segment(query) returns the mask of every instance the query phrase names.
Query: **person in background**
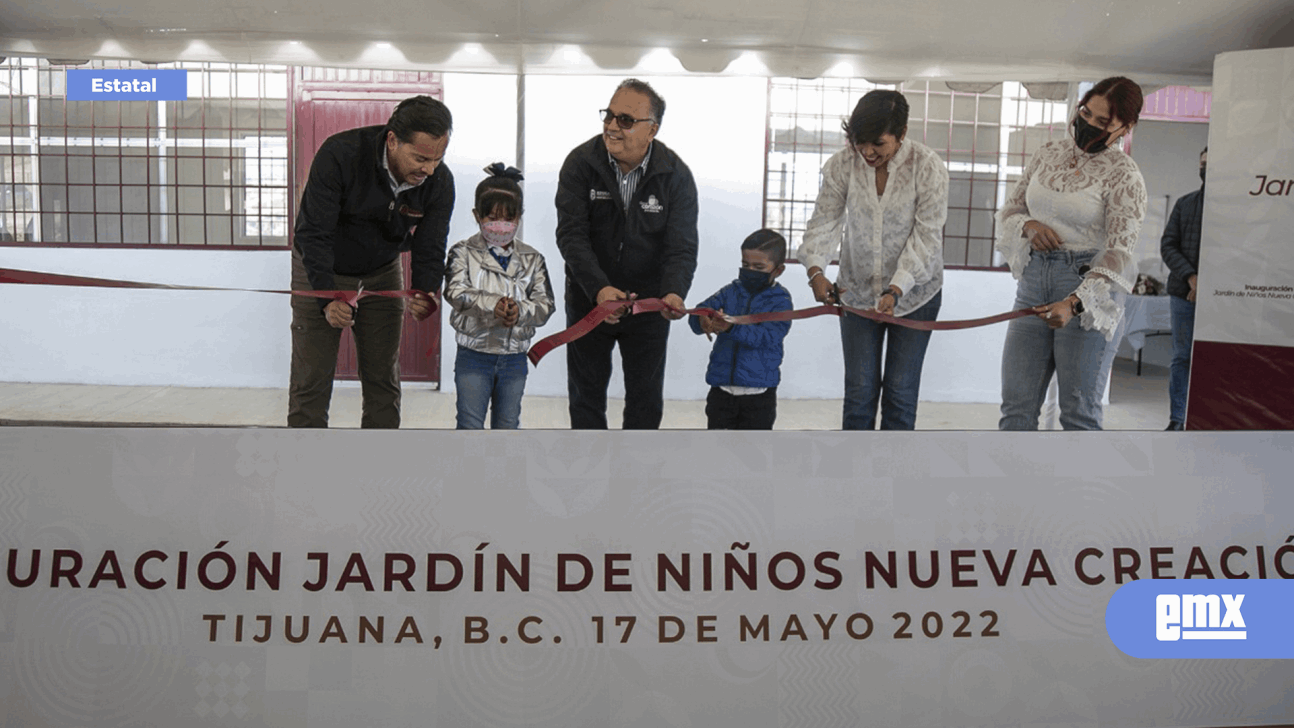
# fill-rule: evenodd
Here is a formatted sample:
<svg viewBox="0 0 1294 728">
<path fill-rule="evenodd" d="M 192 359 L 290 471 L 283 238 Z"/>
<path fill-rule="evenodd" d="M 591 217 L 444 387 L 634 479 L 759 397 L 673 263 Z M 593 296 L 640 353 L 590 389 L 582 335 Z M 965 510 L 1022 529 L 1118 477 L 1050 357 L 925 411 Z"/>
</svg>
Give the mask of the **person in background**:
<svg viewBox="0 0 1294 728">
<path fill-rule="evenodd" d="M 1133 283 L 1127 275 L 1146 209 L 1146 187 L 1136 163 L 1115 146 L 1136 125 L 1143 102 L 1141 87 L 1125 77 L 1110 77 L 1099 82 L 1083 96 L 1072 124 L 1073 136 L 1046 143 L 1032 157 L 998 217 L 997 251 L 1002 254 L 1018 282 L 1015 309 L 1032 308 L 1037 315 L 1009 321 L 1002 362 L 1001 430 L 1036 430 L 1044 395 L 1054 372 L 1059 386 L 1060 425 L 1065 429 L 1101 430 L 1103 414 L 1102 399 L 1109 371 L 1101 363 L 1122 318 L 1121 295 L 1130 292 Z"/>
<path fill-rule="evenodd" d="M 706 372 L 706 382 L 711 386 L 706 407 L 708 429 L 772 429 L 776 416 L 776 390 L 780 380 L 780 368 L 783 358 L 783 341 L 790 329 L 791 321 L 770 321 L 754 324 L 733 324 L 722 315 L 708 316 L 693 315 L 688 322 L 695 333 L 716 336 Z M 791 293 L 775 281 L 785 269 L 786 239 L 774 230 L 761 229 L 748 236 L 741 245 L 742 262 L 737 278 L 699 305 L 727 315 L 744 315 L 792 310 Z"/>
<path fill-rule="evenodd" d="M 324 141 L 313 160 L 296 219 L 292 259 L 292 290 L 350 290 L 399 291 L 405 289 L 400 252 L 411 250 L 411 285 L 423 294 L 407 301 L 408 311 L 419 321 L 431 316 L 443 278 L 446 237 L 454 203 L 454 183 L 449 168 L 442 164 L 452 130 L 452 116 L 443 103 L 425 95 L 402 100 L 385 126 L 370 126 L 337 133 Z M 365 298 L 355 308 L 342 301 L 292 296 L 292 349 L 287 423 L 289 427 L 326 427 L 341 331 L 344 327 L 353 331 L 362 395 L 361 428 L 399 428 L 401 393 L 399 355 L 405 300 L 385 297 Z"/>
<path fill-rule="evenodd" d="M 815 300 L 825 303 L 840 303 L 918 321 L 934 321 L 940 308 L 943 277 L 943 228 L 947 213 L 949 175 L 942 159 L 928 146 L 906 138 L 909 107 L 904 95 L 896 91 L 874 90 L 861 97 L 844 129 L 848 146 L 828 159 L 822 171 L 822 185 L 797 256 L 806 267 Z M 845 372 L 842 429 L 874 429 L 879 403 L 882 430 L 915 430 L 921 373 L 931 333 L 846 314 L 840 320 Z M 839 253 L 839 278 L 834 284 L 823 269 Z"/>
<path fill-rule="evenodd" d="M 1169 271 L 1167 289 L 1170 296 L 1171 327 L 1173 346 L 1169 380 L 1170 418 L 1167 431 L 1184 430 L 1193 335 L 1197 287 L 1199 254 L 1207 163 L 1207 146 L 1199 155 L 1200 189 L 1185 195 L 1176 202 L 1161 238 L 1161 256 Z"/>
<path fill-rule="evenodd" d="M 491 429 L 518 429 L 520 420 L 521 404 L 528 372 L 527 349 L 537 328 L 544 325 L 554 312 L 554 299 L 543 254 L 515 238 L 523 209 L 522 172 L 497 162 L 484 170 L 489 176 L 477 185 L 473 213 L 480 231 L 449 250 L 445 302 L 451 307 L 450 322 L 456 333 L 455 385 L 457 392 L 457 429 L 483 429 L 488 408 Z"/>
<path fill-rule="evenodd" d="M 634 298 L 660 298 L 670 307 L 660 313 L 630 314 L 626 305 L 588 334 L 566 346 L 570 424 L 573 429 L 606 429 L 607 389 L 612 371 L 611 350 L 619 346 L 625 385 L 624 429 L 658 429 L 662 417 L 666 351 L 670 321 L 681 318 L 697 262 L 697 190 L 692 173 L 679 156 L 655 138 L 665 113 L 665 100 L 648 84 L 634 78 L 620 82 L 606 109 L 599 111 L 603 132 L 571 150 L 560 171 L 556 199 L 557 215 L 556 244 L 565 261 L 567 325 L 573 325 L 597 306 L 608 301 L 628 301 Z"/>
</svg>

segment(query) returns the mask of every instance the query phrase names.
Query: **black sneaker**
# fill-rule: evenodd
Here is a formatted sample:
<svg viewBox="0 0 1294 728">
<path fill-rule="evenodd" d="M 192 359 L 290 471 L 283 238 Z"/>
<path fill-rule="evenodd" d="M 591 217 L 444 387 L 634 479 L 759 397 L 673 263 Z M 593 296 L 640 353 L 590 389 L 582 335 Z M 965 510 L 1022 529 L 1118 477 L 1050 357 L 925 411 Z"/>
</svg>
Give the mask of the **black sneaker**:
<svg viewBox="0 0 1294 728">
<path fill-rule="evenodd" d="M 1170 421 L 1170 422 L 1164 431 L 1184 431 L 1184 427 L 1183 423 L 1175 421 Z"/>
</svg>

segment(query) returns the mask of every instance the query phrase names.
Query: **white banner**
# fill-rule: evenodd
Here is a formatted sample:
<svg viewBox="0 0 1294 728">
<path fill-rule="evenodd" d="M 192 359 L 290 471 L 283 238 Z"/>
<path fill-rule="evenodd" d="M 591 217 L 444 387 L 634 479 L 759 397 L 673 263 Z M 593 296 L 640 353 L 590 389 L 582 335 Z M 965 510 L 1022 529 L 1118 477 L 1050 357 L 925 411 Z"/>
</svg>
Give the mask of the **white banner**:
<svg viewBox="0 0 1294 728">
<path fill-rule="evenodd" d="M 1117 586 L 1137 579 L 1273 579 L 1294 577 L 1293 434 L 1205 433 L 876 433 L 500 432 L 0 429 L 0 726 L 597 726 L 796 727 L 977 725 L 1241 726 L 1283 724 L 1294 711 L 1294 662 L 1134 659 L 1119 652 L 1105 632 L 1105 607 Z"/>
<path fill-rule="evenodd" d="M 1294 347 L 1294 48 L 1225 53 L 1216 58 L 1210 125 L 1208 167 L 1199 267 L 1200 275 L 1195 341 Z"/>
<path fill-rule="evenodd" d="M 1227 53 L 1216 57 L 1209 140 L 1208 171 L 1203 212 L 1198 288 L 1187 412 L 1186 429 L 1294 430 L 1294 303 L 1294 52 L 1293 48 Z"/>
</svg>

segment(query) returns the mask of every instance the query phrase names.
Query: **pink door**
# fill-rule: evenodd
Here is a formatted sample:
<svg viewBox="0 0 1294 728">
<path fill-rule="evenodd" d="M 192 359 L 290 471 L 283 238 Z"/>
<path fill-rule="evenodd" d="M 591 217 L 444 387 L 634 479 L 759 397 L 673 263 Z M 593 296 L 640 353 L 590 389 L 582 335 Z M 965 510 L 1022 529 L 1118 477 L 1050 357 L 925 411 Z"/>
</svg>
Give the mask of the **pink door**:
<svg viewBox="0 0 1294 728">
<path fill-rule="evenodd" d="M 361 126 L 385 124 L 397 103 L 407 97 L 420 94 L 442 99 L 443 91 L 439 74 L 427 72 L 404 72 L 317 68 L 294 69 L 291 75 L 295 127 L 292 214 L 304 188 L 314 154 L 325 139 L 337 132 Z M 428 382 L 440 385 L 440 317 L 433 315 L 427 322 L 417 322 L 407 316 L 403 329 L 400 362 L 402 380 Z M 352 335 L 344 330 L 338 356 L 337 379 L 357 380 L 357 364 Z M 410 253 L 404 253 L 402 257 L 406 287 L 411 286 Z"/>
</svg>

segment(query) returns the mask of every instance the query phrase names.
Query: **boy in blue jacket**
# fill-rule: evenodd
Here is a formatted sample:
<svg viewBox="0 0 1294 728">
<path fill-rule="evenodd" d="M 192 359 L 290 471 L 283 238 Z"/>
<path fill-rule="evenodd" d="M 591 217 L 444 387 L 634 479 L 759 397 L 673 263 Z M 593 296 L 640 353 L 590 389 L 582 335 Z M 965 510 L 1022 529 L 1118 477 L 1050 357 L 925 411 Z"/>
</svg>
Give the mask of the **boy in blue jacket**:
<svg viewBox="0 0 1294 728">
<path fill-rule="evenodd" d="M 695 334 L 717 334 L 706 373 L 706 382 L 711 385 L 706 407 L 708 429 L 772 429 L 776 416 L 776 389 L 780 379 L 780 367 L 783 357 L 783 341 L 790 328 L 790 321 L 772 321 L 758 324 L 736 325 L 719 316 L 690 316 L 689 323 Z M 710 308 L 729 316 L 792 310 L 791 294 L 774 280 L 784 271 L 787 244 L 783 236 L 773 230 L 761 229 L 747 237 L 741 246 L 742 262 L 738 278 L 701 303 L 699 307 Z"/>
</svg>

